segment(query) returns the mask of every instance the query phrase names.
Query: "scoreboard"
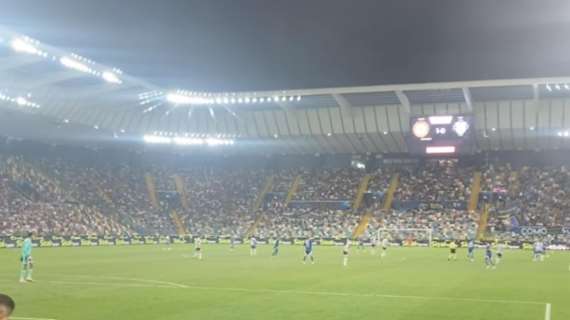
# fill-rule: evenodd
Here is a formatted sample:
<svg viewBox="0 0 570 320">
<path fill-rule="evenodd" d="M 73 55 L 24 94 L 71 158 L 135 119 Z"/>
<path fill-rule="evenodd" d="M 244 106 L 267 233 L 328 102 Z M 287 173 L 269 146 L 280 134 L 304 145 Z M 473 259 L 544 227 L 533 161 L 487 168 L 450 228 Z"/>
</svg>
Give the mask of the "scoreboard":
<svg viewBox="0 0 570 320">
<path fill-rule="evenodd" d="M 452 155 L 471 151 L 473 136 L 473 117 L 470 115 L 435 115 L 433 116 L 410 117 L 410 134 L 407 139 L 408 148 L 410 152 L 414 154 L 435 155 Z"/>
</svg>

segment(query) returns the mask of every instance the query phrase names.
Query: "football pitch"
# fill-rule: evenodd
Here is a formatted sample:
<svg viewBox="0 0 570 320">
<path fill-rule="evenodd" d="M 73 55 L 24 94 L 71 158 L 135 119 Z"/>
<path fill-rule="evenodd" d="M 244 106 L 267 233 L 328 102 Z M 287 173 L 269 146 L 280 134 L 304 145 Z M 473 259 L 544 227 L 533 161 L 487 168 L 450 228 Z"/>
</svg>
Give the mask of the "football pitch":
<svg viewBox="0 0 570 320">
<path fill-rule="evenodd" d="M 207 245 L 203 247 L 204 261 L 193 259 L 191 245 L 157 246 L 140 246 L 44 248 L 34 250 L 34 283 L 18 284 L 19 264 L 19 250 L 0 249 L 0 292 L 13 296 L 18 304 L 13 319 L 99 320 L 104 319 L 177 319 L 394 319 L 449 320 L 454 319 L 517 320 L 570 319 L 570 252 L 554 252 L 543 262 L 533 263 L 529 251 L 509 251 L 496 270 L 485 270 L 482 250 L 477 251 L 477 262 L 471 263 L 465 259 L 465 250 L 459 250 L 458 262 L 447 262 L 447 249 L 409 248 L 391 248 L 383 260 L 368 249 L 352 249 L 348 267 L 342 267 L 341 247 L 315 247 L 315 265 L 302 264 L 302 246 L 282 246 L 280 256 L 271 257 L 271 246 L 261 246 L 252 258 L 246 245 L 239 246 L 233 251 L 226 245 Z"/>
</svg>

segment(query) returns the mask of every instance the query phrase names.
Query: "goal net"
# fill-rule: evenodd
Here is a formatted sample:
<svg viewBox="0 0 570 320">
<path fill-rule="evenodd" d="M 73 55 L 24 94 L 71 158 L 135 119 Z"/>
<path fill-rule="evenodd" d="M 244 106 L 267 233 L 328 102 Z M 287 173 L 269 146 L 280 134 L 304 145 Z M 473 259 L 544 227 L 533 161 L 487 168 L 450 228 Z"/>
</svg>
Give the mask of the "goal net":
<svg viewBox="0 0 570 320">
<path fill-rule="evenodd" d="M 431 247 L 432 241 L 432 229 L 414 228 L 379 228 L 377 232 L 377 241 L 381 242 L 386 239 L 393 244 L 398 244 L 404 246 L 418 246 Z"/>
</svg>

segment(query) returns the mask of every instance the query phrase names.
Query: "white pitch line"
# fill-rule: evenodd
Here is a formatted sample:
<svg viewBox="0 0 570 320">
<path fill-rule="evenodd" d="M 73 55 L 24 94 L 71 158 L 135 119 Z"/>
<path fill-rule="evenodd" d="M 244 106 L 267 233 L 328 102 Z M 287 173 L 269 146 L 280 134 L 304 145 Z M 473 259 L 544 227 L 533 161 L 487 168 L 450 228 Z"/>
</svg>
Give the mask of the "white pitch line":
<svg viewBox="0 0 570 320">
<path fill-rule="evenodd" d="M 433 300 L 458 301 L 471 302 L 493 303 L 512 304 L 526 304 L 543 305 L 545 302 L 518 300 L 490 299 L 467 298 L 447 297 L 433 297 L 425 296 L 403 295 L 391 295 L 387 294 L 338 292 L 328 291 L 314 291 L 292 290 L 266 289 L 234 288 L 236 287 L 220 287 L 204 286 L 188 285 L 179 283 L 153 280 L 136 278 L 131 278 L 104 276 L 100 276 L 100 278 L 116 279 L 121 280 L 137 281 L 150 283 L 163 284 L 185 289 L 213 290 L 258 293 L 292 294 L 309 295 L 342 296 L 392 298 L 397 299 L 410 299 Z M 94 277 L 92 276 L 84 275 L 87 277 Z"/>
<path fill-rule="evenodd" d="M 125 283 L 120 283 L 98 282 L 85 282 L 81 281 L 77 282 L 69 281 L 57 281 L 47 280 L 45 281 L 38 281 L 41 283 L 57 284 L 68 285 L 81 285 L 104 286 L 111 287 L 126 288 L 130 287 L 137 288 L 178 288 L 173 286 L 159 285 L 147 284 Z"/>
<path fill-rule="evenodd" d="M 105 276 L 73 275 L 79 277 L 85 277 L 103 279 L 109 279 L 144 282 L 148 284 L 135 284 L 91 282 L 75 281 L 77 282 L 67 281 L 43 281 L 48 283 L 78 285 L 95 285 L 125 287 L 151 287 L 160 288 L 183 289 L 209 290 L 235 292 L 261 293 L 284 294 L 307 295 L 332 296 L 349 297 L 366 297 L 396 299 L 433 300 L 447 301 L 510 304 L 545 305 L 545 302 L 518 300 L 490 299 L 468 298 L 433 296 L 400 295 L 373 293 L 357 293 L 345 292 L 323 291 L 287 290 L 271 289 L 257 289 L 245 288 L 205 286 L 189 285 L 178 283 L 146 279 Z M 550 304 L 546 303 L 547 307 L 547 313 L 550 314 Z M 552 320 L 548 318 L 544 320 Z"/>
<path fill-rule="evenodd" d="M 57 319 L 46 318 L 42 318 L 26 317 L 11 317 L 11 319 L 16 320 L 55 320 Z"/>
<path fill-rule="evenodd" d="M 170 287 L 183 288 L 187 288 L 187 286 L 179 283 L 169 282 L 166 281 L 152 280 L 136 278 L 132 278 L 113 276 L 104 276 L 84 275 L 72 275 L 72 277 L 86 278 L 97 279 L 104 279 L 119 280 L 130 281 L 141 282 L 149 284 L 166 286 Z"/>
<path fill-rule="evenodd" d="M 545 320 L 551 320 L 551 303 L 546 303 L 545 314 Z"/>
<path fill-rule="evenodd" d="M 235 288 L 227 287 L 190 286 L 188 284 L 187 289 L 211 290 L 240 292 L 261 293 L 289 294 L 304 295 L 340 296 L 345 297 L 374 297 L 383 298 L 406 299 L 429 300 L 459 301 L 466 302 L 498 303 L 503 304 L 524 304 L 543 305 L 545 302 L 531 301 L 512 300 L 492 299 L 464 298 L 450 297 L 440 297 L 436 296 L 432 297 L 426 296 L 402 295 L 378 294 L 372 293 L 368 294 L 364 293 L 337 292 L 327 291 L 314 291 L 292 290 L 262 289 Z"/>
</svg>

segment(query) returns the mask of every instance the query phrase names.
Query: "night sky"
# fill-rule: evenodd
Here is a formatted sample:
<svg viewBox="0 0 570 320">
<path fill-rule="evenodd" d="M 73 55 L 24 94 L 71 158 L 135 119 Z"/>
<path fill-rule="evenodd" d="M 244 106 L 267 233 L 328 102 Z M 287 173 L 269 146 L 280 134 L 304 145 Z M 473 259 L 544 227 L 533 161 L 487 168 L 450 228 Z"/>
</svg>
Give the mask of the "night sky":
<svg viewBox="0 0 570 320">
<path fill-rule="evenodd" d="M 98 62 L 123 69 L 127 73 L 165 87 L 220 91 L 227 90 L 258 90 L 370 85 L 381 84 L 570 75 L 570 1 L 486 0 L 452 0 L 440 1 L 418 0 L 189 0 L 15 0 L 1 2 L 0 24 L 43 41 L 88 57 Z"/>
</svg>

